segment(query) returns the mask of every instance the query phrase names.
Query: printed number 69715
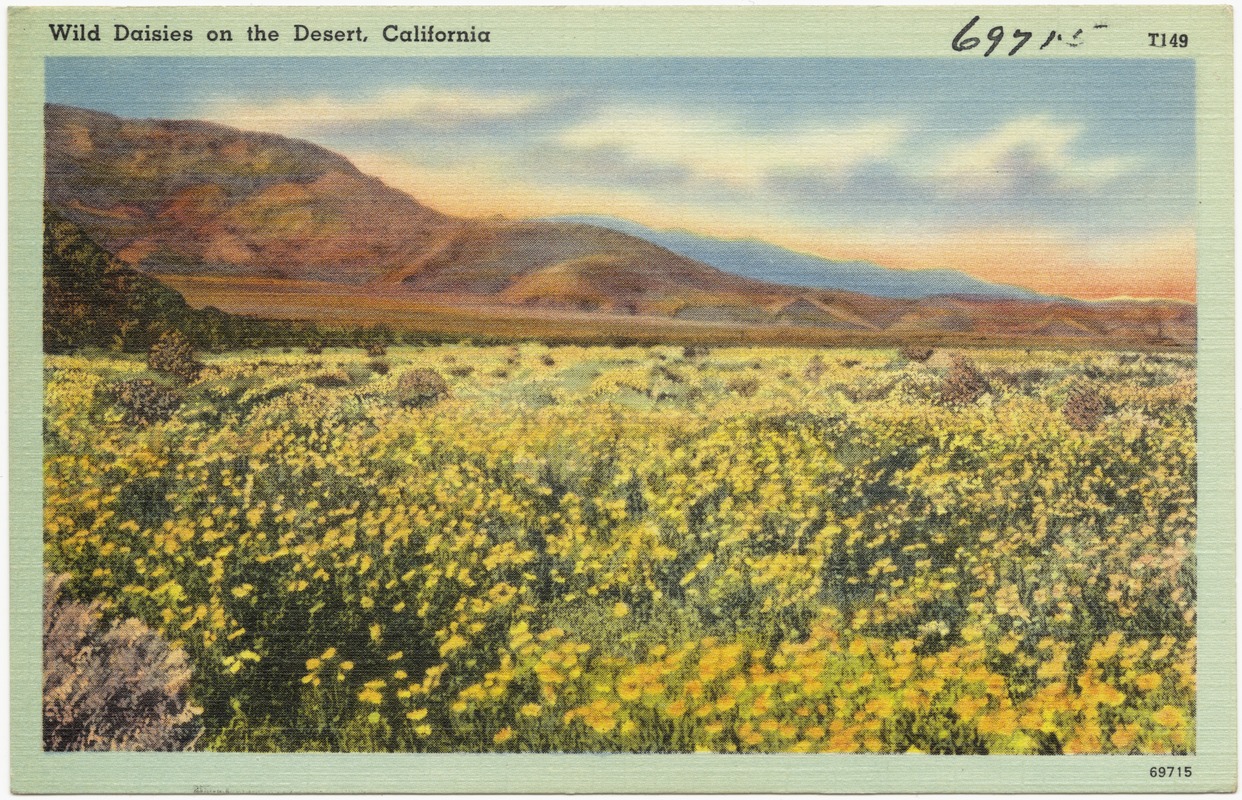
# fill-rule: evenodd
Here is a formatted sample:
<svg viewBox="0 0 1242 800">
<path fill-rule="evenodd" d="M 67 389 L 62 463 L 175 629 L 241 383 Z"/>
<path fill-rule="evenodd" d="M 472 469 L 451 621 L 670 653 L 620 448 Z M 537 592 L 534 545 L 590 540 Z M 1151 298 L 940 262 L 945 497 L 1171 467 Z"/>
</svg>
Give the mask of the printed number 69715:
<svg viewBox="0 0 1242 800">
<path fill-rule="evenodd" d="M 1149 771 L 1150 778 L 1188 778 L 1192 776 L 1192 768 L 1189 766 L 1152 766 Z"/>
</svg>

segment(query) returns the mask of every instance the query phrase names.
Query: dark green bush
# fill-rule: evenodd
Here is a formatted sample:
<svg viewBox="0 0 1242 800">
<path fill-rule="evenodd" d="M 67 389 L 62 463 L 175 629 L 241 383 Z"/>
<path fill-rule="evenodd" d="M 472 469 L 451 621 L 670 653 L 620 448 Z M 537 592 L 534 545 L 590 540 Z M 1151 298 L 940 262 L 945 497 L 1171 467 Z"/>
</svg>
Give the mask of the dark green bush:
<svg viewBox="0 0 1242 800">
<path fill-rule="evenodd" d="M 173 375 L 187 382 L 192 382 L 197 379 L 202 366 L 196 362 L 193 346 L 181 333 L 175 330 L 169 330 L 164 332 L 148 351 L 148 364 L 151 370 Z"/>
<path fill-rule="evenodd" d="M 820 355 L 816 353 L 809 361 L 804 371 L 804 378 L 809 381 L 815 382 L 819 380 L 827 370 L 827 366 Z"/>
<path fill-rule="evenodd" d="M 754 377 L 747 376 L 731 379 L 727 384 L 727 388 L 741 396 L 746 397 L 752 396 L 758 391 L 760 383 L 758 379 Z"/>
<path fill-rule="evenodd" d="M 310 383 L 321 388 L 335 388 L 349 385 L 351 382 L 350 376 L 344 371 L 340 369 L 333 369 L 315 375 L 310 378 Z"/>
</svg>

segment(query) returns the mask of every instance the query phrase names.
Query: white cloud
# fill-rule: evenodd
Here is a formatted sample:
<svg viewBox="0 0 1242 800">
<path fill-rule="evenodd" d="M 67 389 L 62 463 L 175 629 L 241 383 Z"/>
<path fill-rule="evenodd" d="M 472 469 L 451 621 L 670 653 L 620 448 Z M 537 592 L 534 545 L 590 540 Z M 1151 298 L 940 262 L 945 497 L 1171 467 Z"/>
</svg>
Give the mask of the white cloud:
<svg viewBox="0 0 1242 800">
<path fill-rule="evenodd" d="M 321 95 L 303 99 L 287 99 L 263 104 L 226 101 L 214 104 L 205 113 L 208 118 L 246 129 L 280 132 L 393 122 L 405 122 L 426 127 L 447 129 L 474 122 L 516 117 L 536 111 L 545 105 L 546 99 L 533 94 L 493 94 L 463 90 L 450 90 L 421 87 L 405 87 L 349 98 Z"/>
<path fill-rule="evenodd" d="M 838 176 L 864 164 L 886 159 L 908 134 L 903 124 L 889 121 L 874 121 L 848 126 L 805 126 L 793 129 L 772 129 L 764 126 L 750 127 L 725 115 L 689 114 L 669 109 L 634 107 L 610 107 L 558 134 L 559 144 L 572 149 L 613 151 L 645 165 L 683 169 L 697 177 L 745 187 L 758 186 L 770 176 L 788 172 L 826 176 Z"/>
<path fill-rule="evenodd" d="M 1138 160 L 1126 157 L 1088 157 L 1076 155 L 1074 150 L 1083 133 L 1083 125 L 1056 121 L 1044 116 L 1034 116 L 1009 121 L 987 135 L 949 148 L 932 168 L 929 176 L 938 180 L 951 193 L 1000 193 L 1020 189 L 1037 181 L 1056 189 L 1087 190 L 1101 187 L 1135 168 Z"/>
</svg>

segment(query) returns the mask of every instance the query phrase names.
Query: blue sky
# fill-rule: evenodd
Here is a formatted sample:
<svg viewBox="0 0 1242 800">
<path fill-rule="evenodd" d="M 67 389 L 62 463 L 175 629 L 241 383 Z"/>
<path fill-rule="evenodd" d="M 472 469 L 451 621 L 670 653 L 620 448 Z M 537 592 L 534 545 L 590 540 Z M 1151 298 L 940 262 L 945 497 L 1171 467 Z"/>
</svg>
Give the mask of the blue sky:
<svg viewBox="0 0 1242 800">
<path fill-rule="evenodd" d="M 1194 297 L 1194 62 L 1159 60 L 941 59 L 225 58 L 55 58 L 47 61 L 46 99 L 133 117 L 197 118 L 308 139 L 337 151 L 428 205 L 459 214 L 504 214 L 511 217 L 582 213 L 617 215 L 657 227 L 680 227 L 716 235 L 753 236 L 832 258 L 867 258 L 893 267 L 957 267 L 986 278 L 1086 296 L 1136 295 Z"/>
</svg>

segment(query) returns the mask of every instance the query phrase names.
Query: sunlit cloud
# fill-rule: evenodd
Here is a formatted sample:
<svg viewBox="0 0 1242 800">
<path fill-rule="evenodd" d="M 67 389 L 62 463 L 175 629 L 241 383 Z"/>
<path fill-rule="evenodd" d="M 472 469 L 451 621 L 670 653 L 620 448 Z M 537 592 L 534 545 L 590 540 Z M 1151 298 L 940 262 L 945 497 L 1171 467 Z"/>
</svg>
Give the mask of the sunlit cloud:
<svg viewBox="0 0 1242 800">
<path fill-rule="evenodd" d="M 819 176 L 839 176 L 868 163 L 880 161 L 893 154 L 909 133 L 901 122 L 875 120 L 847 125 L 800 124 L 797 128 L 774 128 L 746 123 L 728 116 L 703 113 L 687 113 L 668 109 L 620 106 L 605 108 L 589 118 L 565 129 L 555 138 L 559 145 L 574 150 L 617 153 L 639 164 L 677 168 L 698 179 L 749 188 L 758 187 L 772 177 L 784 174 L 811 174 Z"/>
<path fill-rule="evenodd" d="M 504 92 L 490 93 L 471 90 L 450 90 L 413 86 L 368 93 L 348 98 L 326 94 L 305 98 L 289 98 L 268 103 L 219 101 L 207 104 L 205 118 L 244 128 L 278 133 L 339 128 L 358 128 L 379 123 L 399 123 L 421 128 L 446 130 L 476 123 L 521 117 L 544 108 L 550 100 L 537 94 Z"/>
<path fill-rule="evenodd" d="M 956 142 L 946 149 L 927 176 L 939 182 L 947 193 L 1004 193 L 1019 190 L 1091 190 L 1100 188 L 1140 166 L 1136 158 L 1121 156 L 1089 157 L 1074 153 L 1083 136 L 1083 124 L 1057 121 L 1044 116 L 1033 116 L 1008 121 L 983 137 Z"/>
</svg>

